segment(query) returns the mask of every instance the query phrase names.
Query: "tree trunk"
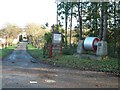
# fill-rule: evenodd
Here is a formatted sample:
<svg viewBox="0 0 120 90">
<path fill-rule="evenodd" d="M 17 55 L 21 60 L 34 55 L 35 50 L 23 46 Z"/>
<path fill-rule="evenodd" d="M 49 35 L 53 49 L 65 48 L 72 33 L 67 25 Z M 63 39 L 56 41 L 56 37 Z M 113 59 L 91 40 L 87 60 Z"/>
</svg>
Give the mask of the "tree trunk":
<svg viewBox="0 0 120 90">
<path fill-rule="evenodd" d="M 71 1 L 71 18 L 70 31 L 70 48 L 72 45 L 71 44 L 72 32 L 72 21 L 73 9 L 73 3 Z"/>
<path fill-rule="evenodd" d="M 103 37 L 103 41 L 106 41 L 107 27 L 107 15 L 105 13 L 104 18 L 104 26 Z"/>
<path fill-rule="evenodd" d="M 117 34 L 116 23 L 116 2 L 114 0 L 114 53 L 116 57 L 117 53 L 117 39 L 116 41 L 117 37 L 116 39 Z"/>
<path fill-rule="evenodd" d="M 97 20 L 97 16 L 96 16 L 96 20 L 95 27 L 97 31 L 98 29 L 97 23 L 98 25 Z M 97 15 L 97 2 L 96 4 L 96 13 Z M 97 32 L 97 34 L 98 34 L 98 33 Z"/>
<path fill-rule="evenodd" d="M 81 17 L 82 11 L 82 1 L 81 4 L 81 14 L 80 11 L 80 2 L 78 2 L 78 18 L 80 27 L 79 25 L 79 32 L 80 30 L 79 35 L 79 40 L 82 40 L 82 15 Z"/>
<path fill-rule="evenodd" d="M 104 17 L 102 18 L 104 18 L 103 22 L 104 20 L 104 24 L 103 37 L 103 41 L 107 41 L 106 34 L 107 36 L 107 18 L 108 14 L 107 13 L 107 7 L 108 9 L 107 4 L 106 2 L 104 9 Z"/>
<path fill-rule="evenodd" d="M 100 26 L 99 35 L 99 39 L 102 40 L 103 28 L 103 13 L 104 11 L 102 7 L 103 7 L 103 2 L 101 2 L 101 13 L 100 22 Z"/>
<path fill-rule="evenodd" d="M 68 3 L 66 3 L 65 12 L 65 47 L 67 47 L 67 26 L 68 14 Z"/>
<path fill-rule="evenodd" d="M 55 31 L 58 31 L 58 1 L 57 3 L 57 22 L 56 20 L 57 24 L 57 29 L 56 27 L 57 30 Z"/>
</svg>

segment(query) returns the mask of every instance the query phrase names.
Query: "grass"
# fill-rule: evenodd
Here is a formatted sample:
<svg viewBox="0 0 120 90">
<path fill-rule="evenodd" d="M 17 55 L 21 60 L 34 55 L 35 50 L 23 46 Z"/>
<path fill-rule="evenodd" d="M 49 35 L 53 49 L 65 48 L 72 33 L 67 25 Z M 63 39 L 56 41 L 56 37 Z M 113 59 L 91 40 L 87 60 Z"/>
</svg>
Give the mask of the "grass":
<svg viewBox="0 0 120 90">
<path fill-rule="evenodd" d="M 3 58 L 10 54 L 17 46 L 18 45 L 11 45 L 13 46 L 9 46 L 3 49 L 0 49 L 0 57 L 4 57 Z"/>
<path fill-rule="evenodd" d="M 118 59 L 114 58 L 110 58 L 105 60 L 106 59 L 102 60 L 96 60 L 82 59 L 73 55 L 67 55 L 57 56 L 53 58 L 43 58 L 42 51 L 44 50 L 40 50 L 36 48 L 29 44 L 28 46 L 27 44 L 28 50 L 28 51 L 33 57 L 46 63 L 47 63 L 58 66 L 63 67 L 76 68 L 81 70 L 85 70 L 98 71 L 107 72 L 111 72 L 116 74 L 119 75 L 120 71 L 119 65 L 120 61 Z"/>
<path fill-rule="evenodd" d="M 31 54 L 34 58 L 39 59 L 43 59 L 42 50 L 43 49 L 40 50 L 34 47 L 30 44 L 27 45 L 28 53 L 30 53 L 30 56 Z"/>
<path fill-rule="evenodd" d="M 62 56 L 60 59 L 59 56 L 56 57 L 51 60 L 52 62 L 57 64 L 61 66 L 69 67 L 76 68 L 83 70 L 87 70 L 98 71 L 110 72 L 119 73 L 119 70 L 118 59 L 115 59 L 111 58 L 113 59 L 101 60 L 96 60 L 82 59 L 78 57 L 76 57 L 72 55 L 64 55 L 66 56 Z"/>
</svg>

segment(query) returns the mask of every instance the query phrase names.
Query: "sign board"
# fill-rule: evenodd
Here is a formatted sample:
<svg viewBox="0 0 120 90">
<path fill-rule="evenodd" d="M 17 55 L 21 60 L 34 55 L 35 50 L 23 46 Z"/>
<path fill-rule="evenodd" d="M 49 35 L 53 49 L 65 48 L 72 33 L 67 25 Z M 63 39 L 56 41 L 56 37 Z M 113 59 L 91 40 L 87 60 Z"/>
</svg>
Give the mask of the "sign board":
<svg viewBox="0 0 120 90">
<path fill-rule="evenodd" d="M 61 33 L 53 33 L 53 43 L 56 44 L 60 44 L 62 40 L 62 36 Z"/>
</svg>

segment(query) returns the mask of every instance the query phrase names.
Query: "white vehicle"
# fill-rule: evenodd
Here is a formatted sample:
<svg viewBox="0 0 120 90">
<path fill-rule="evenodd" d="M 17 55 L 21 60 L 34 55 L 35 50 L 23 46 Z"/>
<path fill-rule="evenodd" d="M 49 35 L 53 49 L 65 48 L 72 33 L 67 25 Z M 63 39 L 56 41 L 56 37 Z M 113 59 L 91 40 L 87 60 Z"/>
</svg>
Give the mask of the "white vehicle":
<svg viewBox="0 0 120 90">
<path fill-rule="evenodd" d="M 26 42 L 28 41 L 27 37 L 23 37 L 23 41 Z"/>
</svg>

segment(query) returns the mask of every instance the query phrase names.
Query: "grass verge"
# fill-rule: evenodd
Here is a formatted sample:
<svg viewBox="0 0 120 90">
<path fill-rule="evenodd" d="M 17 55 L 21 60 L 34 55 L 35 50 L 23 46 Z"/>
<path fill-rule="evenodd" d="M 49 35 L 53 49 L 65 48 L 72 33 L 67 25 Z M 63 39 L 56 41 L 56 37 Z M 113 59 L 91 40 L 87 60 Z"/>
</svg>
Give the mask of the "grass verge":
<svg viewBox="0 0 120 90">
<path fill-rule="evenodd" d="M 103 60 L 96 60 L 82 59 L 78 57 L 76 57 L 73 55 L 67 55 L 57 56 L 53 58 L 43 58 L 42 52 L 43 51 L 36 48 L 29 44 L 27 45 L 28 51 L 30 54 L 31 55 L 38 60 L 40 60 L 44 62 L 44 63 L 48 63 L 54 65 L 63 67 L 76 68 L 82 70 L 87 70 L 96 71 L 109 72 L 113 73 L 117 75 L 119 75 L 120 71 L 119 65 L 120 61 L 119 60 L 114 58 Z"/>
<path fill-rule="evenodd" d="M 18 46 L 16 45 L 11 45 L 13 46 L 9 46 L 3 49 L 0 49 L 0 57 L 4 58 L 5 57 L 11 53 L 12 53 L 12 51 Z"/>
</svg>

